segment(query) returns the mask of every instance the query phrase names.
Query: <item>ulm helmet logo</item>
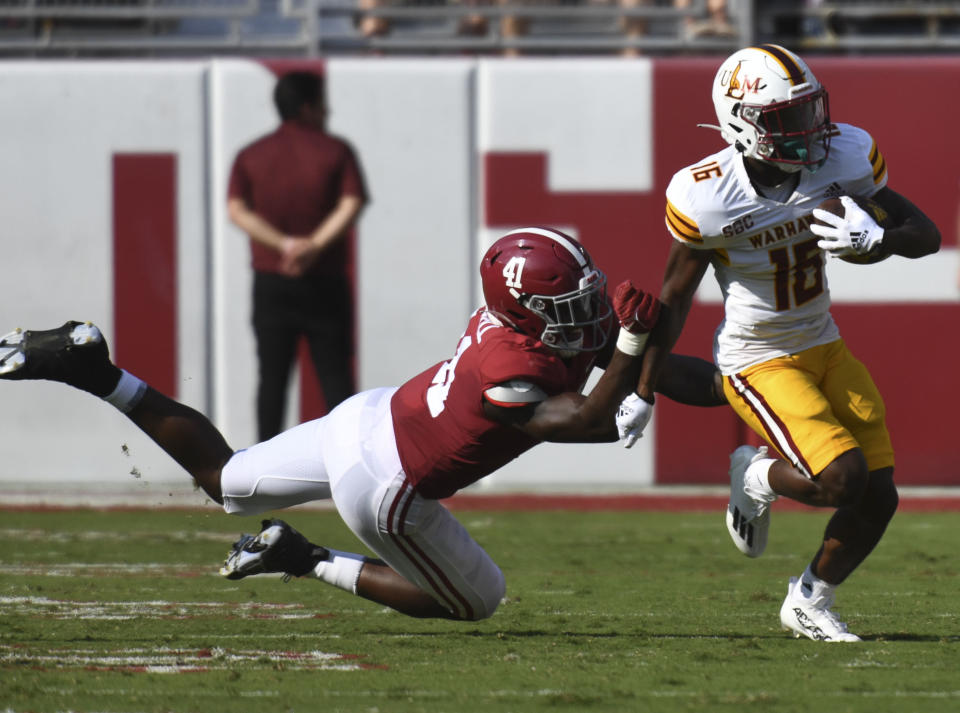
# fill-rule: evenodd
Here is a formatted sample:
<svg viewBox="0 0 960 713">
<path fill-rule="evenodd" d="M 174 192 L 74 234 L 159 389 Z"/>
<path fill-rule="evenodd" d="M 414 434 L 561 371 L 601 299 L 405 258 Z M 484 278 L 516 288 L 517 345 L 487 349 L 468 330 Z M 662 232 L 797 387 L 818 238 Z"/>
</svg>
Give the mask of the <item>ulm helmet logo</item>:
<svg viewBox="0 0 960 713">
<path fill-rule="evenodd" d="M 726 96 L 735 100 L 744 100 L 748 91 L 756 94 L 764 88 L 761 84 L 761 78 L 757 77 L 752 81 L 746 77 L 741 81 L 739 75 L 743 64 L 739 62 L 732 73 L 724 72 L 721 78 L 721 84 L 727 86 Z"/>
</svg>

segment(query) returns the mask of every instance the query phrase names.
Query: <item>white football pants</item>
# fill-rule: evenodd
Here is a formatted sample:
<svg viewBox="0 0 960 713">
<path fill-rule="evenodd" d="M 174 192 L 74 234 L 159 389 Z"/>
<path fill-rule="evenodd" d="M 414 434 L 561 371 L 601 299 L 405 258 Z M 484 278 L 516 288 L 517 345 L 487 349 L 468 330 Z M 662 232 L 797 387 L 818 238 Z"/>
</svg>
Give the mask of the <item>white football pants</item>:
<svg viewBox="0 0 960 713">
<path fill-rule="evenodd" d="M 421 498 L 406 479 L 397 451 L 389 402 L 396 388 L 382 388 L 360 393 L 339 404 L 328 416 L 295 427 L 263 443 L 235 453 L 222 470 L 221 485 L 226 513 L 250 515 L 331 497 L 343 521 L 365 545 L 401 575 L 431 595 L 461 618 L 473 620 L 490 617 L 505 594 L 505 581 L 499 567 L 440 502 Z"/>
</svg>

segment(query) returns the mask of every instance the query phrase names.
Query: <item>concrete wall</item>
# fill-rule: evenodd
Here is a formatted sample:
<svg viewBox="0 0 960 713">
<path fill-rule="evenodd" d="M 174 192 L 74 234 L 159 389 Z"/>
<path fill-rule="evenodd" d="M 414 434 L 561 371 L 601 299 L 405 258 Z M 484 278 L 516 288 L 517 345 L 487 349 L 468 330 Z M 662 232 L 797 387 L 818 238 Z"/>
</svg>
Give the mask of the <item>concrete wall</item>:
<svg viewBox="0 0 960 713">
<path fill-rule="evenodd" d="M 313 63 L 328 79 L 332 130 L 352 142 L 362 159 L 372 198 L 356 235 L 358 383 L 363 388 L 396 383 L 451 355 L 468 314 L 481 302 L 476 276 L 476 260 L 492 239 L 514 226 L 549 223 L 574 233 L 584 242 L 615 284 L 626 276 L 657 290 L 670 240 L 662 226 L 663 191 L 672 172 L 721 146 L 717 135 L 694 125 L 713 120 L 708 90 L 715 60 L 402 60 L 346 59 Z M 3 216 L 5 299 L 0 300 L 0 328 L 56 326 L 69 318 L 94 320 L 108 335 L 119 363 L 210 415 L 236 448 L 253 442 L 254 347 L 249 325 L 249 271 L 246 239 L 225 219 L 224 202 L 229 165 L 238 148 L 277 123 L 269 97 L 276 73 L 291 65 L 233 59 L 183 62 L 7 62 L 0 78 L 0 212 Z M 895 259 L 864 269 L 830 261 L 829 277 L 841 330 L 857 354 L 870 366 L 887 400 L 901 483 L 958 484 L 960 445 L 939 435 L 960 393 L 960 380 L 939 357 L 960 349 L 955 225 L 960 151 L 950 124 L 960 98 L 936 93 L 935 86 L 957 86 L 960 61 L 911 59 L 912 69 L 890 60 L 821 60 L 813 65 L 830 90 L 834 118 L 871 129 L 890 165 L 891 187 L 911 197 L 942 226 L 945 250 L 920 262 Z M 3 383 L 0 422 L 5 455 L 0 480 L 8 490 L 82 483 L 84 487 L 148 489 L 160 502 L 185 488 L 181 470 L 113 409 L 69 388 L 47 383 Z M 623 490 L 658 483 L 724 483 L 727 453 L 747 436 L 727 409 L 689 409 L 661 400 L 653 426 L 637 447 L 543 445 L 475 487 L 483 491 L 525 488 Z M 717 290 L 707 278 L 678 349 L 706 357 L 720 312 Z M 315 407 L 306 379 L 292 386 L 291 424 Z M 911 88 L 911 101 L 891 106 L 882 90 L 891 84 Z M 924 116 L 924 131 L 903 131 Z"/>
</svg>

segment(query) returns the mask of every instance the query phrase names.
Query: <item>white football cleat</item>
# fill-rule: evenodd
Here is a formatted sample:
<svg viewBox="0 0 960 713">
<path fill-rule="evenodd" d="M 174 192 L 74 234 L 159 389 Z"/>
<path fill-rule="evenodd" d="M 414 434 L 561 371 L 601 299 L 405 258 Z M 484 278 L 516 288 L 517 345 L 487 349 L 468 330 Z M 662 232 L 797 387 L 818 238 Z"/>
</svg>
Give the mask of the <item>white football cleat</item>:
<svg viewBox="0 0 960 713">
<path fill-rule="evenodd" d="M 770 511 L 769 506 L 776 498 L 775 494 L 764 492 L 756 481 L 756 475 L 751 479 L 747 473 L 749 466 L 768 457 L 766 446 L 756 448 L 745 444 L 736 449 L 730 456 L 730 468 L 731 492 L 726 515 L 726 525 L 732 540 L 739 551 L 750 557 L 758 557 L 764 552 L 767 543 L 770 523 Z"/>
<path fill-rule="evenodd" d="M 815 595 L 810 585 L 795 577 L 791 577 L 788 587 L 788 592 L 780 611 L 781 624 L 784 629 L 792 632 L 795 638 L 806 637 L 815 641 L 834 642 L 860 642 L 861 638 L 849 632 L 845 623 L 839 620 L 830 608 L 834 605 L 834 595 L 832 591 L 828 594 Z"/>
</svg>

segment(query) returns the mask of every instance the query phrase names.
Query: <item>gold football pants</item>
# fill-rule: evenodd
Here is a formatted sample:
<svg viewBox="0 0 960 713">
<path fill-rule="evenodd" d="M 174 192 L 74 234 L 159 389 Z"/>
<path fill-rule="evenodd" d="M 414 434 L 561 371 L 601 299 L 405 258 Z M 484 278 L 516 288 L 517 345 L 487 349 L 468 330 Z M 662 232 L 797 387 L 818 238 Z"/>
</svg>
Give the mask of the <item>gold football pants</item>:
<svg viewBox="0 0 960 713">
<path fill-rule="evenodd" d="M 854 448 L 862 449 L 870 471 L 894 465 L 894 456 L 890 437 L 885 424 L 885 407 L 881 396 L 865 366 L 853 356 L 841 339 L 791 355 L 777 358 L 752 366 L 737 374 L 724 376 L 724 390 L 729 403 L 743 420 L 798 469 L 809 477 L 817 475 L 839 455 Z"/>
</svg>

